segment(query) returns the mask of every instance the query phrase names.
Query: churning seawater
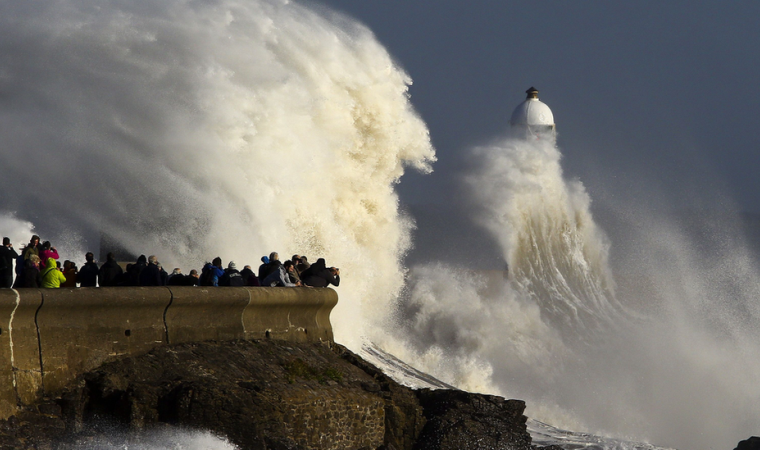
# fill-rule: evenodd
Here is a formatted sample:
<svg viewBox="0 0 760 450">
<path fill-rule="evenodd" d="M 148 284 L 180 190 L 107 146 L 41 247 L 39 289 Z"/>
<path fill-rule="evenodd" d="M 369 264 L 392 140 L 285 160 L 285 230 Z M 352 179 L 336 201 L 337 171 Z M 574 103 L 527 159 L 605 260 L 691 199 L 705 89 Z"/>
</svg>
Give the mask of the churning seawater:
<svg viewBox="0 0 760 450">
<path fill-rule="evenodd" d="M 758 254 L 747 240 L 738 215 L 726 210 L 718 214 L 668 214 L 640 204 L 619 205 L 611 214 L 618 220 L 615 235 L 624 251 L 615 253 L 615 245 L 595 223 L 591 213 L 591 200 L 580 181 L 564 179 L 560 163 L 561 153 L 553 142 L 503 139 L 470 152 L 472 164 L 464 184 L 469 187 L 472 218 L 493 236 L 510 268 L 507 280 L 502 272 L 471 270 L 462 266 L 435 262 L 412 267 L 399 315 L 403 330 L 384 341 L 386 349 L 446 382 L 470 390 L 526 399 L 528 416 L 542 422 L 532 422 L 533 434 L 541 442 L 615 449 L 651 448 L 628 439 L 684 449 L 731 448 L 757 431 L 758 420 L 752 406 L 760 394 L 756 378 L 760 348 L 760 323 Z M 562 428 L 622 439 L 603 439 L 576 433 L 559 433 L 541 421 Z"/>
<path fill-rule="evenodd" d="M 642 215 L 642 210 L 622 204 L 616 214 L 632 227 L 628 254 L 621 256 L 592 219 L 589 196 L 579 181 L 566 180 L 560 167 L 561 152 L 551 143 L 505 139 L 472 151 L 467 181 L 472 218 L 492 234 L 510 268 L 509 279 L 436 261 L 406 269 L 401 262 L 410 242 L 413 219 L 401 213 L 395 187 L 408 167 L 428 173 L 436 159 L 427 128 L 412 107 L 407 91 L 411 80 L 363 24 L 320 7 L 282 0 L 118 1 L 71 0 L 0 2 L 0 113 L 3 232 L 20 245 L 33 229 L 56 243 L 64 258 L 80 258 L 104 232 L 135 253 L 156 254 L 166 267 L 196 268 L 215 256 L 251 266 L 271 251 L 321 257 L 341 268 L 340 303 L 331 316 L 337 340 L 357 350 L 367 339 L 449 383 L 465 389 L 525 399 L 530 417 L 561 427 L 691 449 L 726 448 L 757 430 L 753 406 L 760 396 L 756 381 L 758 345 L 757 264 L 729 227 L 711 231 L 711 258 L 667 216 Z M 601 448 L 624 448 L 610 439 Z"/>
</svg>

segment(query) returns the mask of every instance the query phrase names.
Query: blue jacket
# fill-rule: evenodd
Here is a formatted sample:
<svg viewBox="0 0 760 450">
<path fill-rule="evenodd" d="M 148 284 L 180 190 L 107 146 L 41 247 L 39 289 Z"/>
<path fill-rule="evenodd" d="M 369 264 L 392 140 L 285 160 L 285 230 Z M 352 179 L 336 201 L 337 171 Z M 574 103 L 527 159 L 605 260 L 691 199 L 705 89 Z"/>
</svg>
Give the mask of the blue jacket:
<svg viewBox="0 0 760 450">
<path fill-rule="evenodd" d="M 212 279 L 211 286 L 218 286 L 219 278 L 224 275 L 224 271 L 218 267 L 214 266 L 210 263 L 208 263 L 203 267 L 201 279 L 204 279 L 203 275 L 208 271 L 211 271 L 211 281 Z"/>
</svg>

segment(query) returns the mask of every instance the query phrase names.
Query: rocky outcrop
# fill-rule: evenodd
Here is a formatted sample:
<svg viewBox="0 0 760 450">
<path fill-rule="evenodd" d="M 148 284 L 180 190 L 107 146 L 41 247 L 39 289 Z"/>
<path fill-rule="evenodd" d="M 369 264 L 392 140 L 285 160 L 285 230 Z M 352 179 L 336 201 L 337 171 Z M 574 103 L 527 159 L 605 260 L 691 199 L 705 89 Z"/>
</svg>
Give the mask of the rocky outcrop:
<svg viewBox="0 0 760 450">
<path fill-rule="evenodd" d="M 382 397 L 385 403 L 385 426 L 386 432 L 384 444 L 388 449 L 400 450 L 413 448 L 426 422 L 424 412 L 413 390 L 400 385 L 374 366 L 368 363 L 349 350 L 342 346 L 335 344 L 334 350 L 342 359 L 371 377 L 372 382 L 363 384 L 363 388 Z"/>
<path fill-rule="evenodd" d="M 527 418 L 523 414 L 526 404 L 520 400 L 506 400 L 500 397 L 488 395 L 476 395 L 456 390 L 432 390 L 424 389 L 416 392 L 423 408 L 427 423 L 418 439 L 419 444 L 415 448 L 421 450 L 454 450 L 458 449 L 479 450 L 515 449 L 530 448 L 531 438 L 525 431 Z"/>
<path fill-rule="evenodd" d="M 739 442 L 737 446 L 734 450 L 760 450 L 760 437 L 753 436 L 748 439 Z"/>
<path fill-rule="evenodd" d="M 63 392 L 0 423 L 0 445 L 4 448 L 63 448 L 92 440 L 105 429 L 121 428 L 134 430 L 179 426 L 205 430 L 226 437 L 241 449 L 483 449 L 530 449 L 530 438 L 525 428 L 524 402 L 452 390 L 416 392 L 395 382 L 379 370 L 340 345 L 300 344 L 262 340 L 194 343 L 158 348 L 142 356 L 125 358 L 105 364 L 81 376 Z"/>
</svg>

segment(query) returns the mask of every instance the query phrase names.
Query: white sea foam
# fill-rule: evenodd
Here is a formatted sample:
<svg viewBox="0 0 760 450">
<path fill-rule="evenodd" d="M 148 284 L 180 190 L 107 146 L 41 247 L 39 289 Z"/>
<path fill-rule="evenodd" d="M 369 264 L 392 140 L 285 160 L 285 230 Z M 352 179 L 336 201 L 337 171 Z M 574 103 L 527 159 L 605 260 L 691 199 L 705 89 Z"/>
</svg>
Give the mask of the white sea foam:
<svg viewBox="0 0 760 450">
<path fill-rule="evenodd" d="M 385 338 L 393 353 L 453 385 L 468 389 L 526 399 L 528 416 L 567 429 L 690 449 L 728 448 L 755 432 L 758 424 L 753 407 L 760 393 L 752 374 L 757 373 L 760 342 L 758 303 L 760 269 L 729 214 L 713 222 L 699 215 L 680 222 L 670 215 L 657 215 L 644 205 L 621 205 L 617 215 L 628 228 L 623 234 L 626 251 L 610 259 L 610 244 L 590 214 L 590 199 L 580 182 L 563 178 L 559 150 L 549 143 L 506 140 L 472 151 L 474 162 L 469 179 L 477 219 L 499 242 L 510 267 L 510 281 L 504 281 L 494 272 L 471 272 L 464 268 L 429 264 L 411 268 L 407 293 L 399 314 L 402 331 Z M 646 448 L 644 444 L 584 437 L 578 433 L 565 437 L 556 434 L 556 442 L 593 442 L 601 448 Z M 616 288 L 613 267 L 621 282 Z"/>
<path fill-rule="evenodd" d="M 9 237 L 17 251 L 21 244 L 28 242 L 29 238 L 35 231 L 34 225 L 28 221 L 19 219 L 15 213 L 7 212 L 0 213 L 0 230 L 3 237 Z"/>
<path fill-rule="evenodd" d="M 104 231 L 134 253 L 156 254 L 164 265 L 197 268 L 215 256 L 258 267 L 260 255 L 300 253 L 342 268 L 341 302 L 332 317 L 337 337 L 348 344 L 361 333 L 362 317 L 382 317 L 404 282 L 399 259 L 408 246 L 411 222 L 401 217 L 394 187 L 408 166 L 427 172 L 435 158 L 426 127 L 409 104 L 409 79 L 365 26 L 328 11 L 317 12 L 298 3 L 277 0 L 192 2 L 130 1 L 71 1 L 0 2 L 0 45 L 3 61 L 0 73 L 3 191 L 2 208 L 33 218 L 45 238 L 59 242 L 73 230 L 96 236 Z M 80 238 L 70 248 L 85 248 Z"/>
<path fill-rule="evenodd" d="M 205 431 L 175 428 L 129 432 L 113 430 L 101 432 L 88 439 L 83 439 L 81 443 L 61 445 L 63 449 L 80 450 L 235 450 L 239 448 L 233 445 L 226 439 Z"/>
</svg>

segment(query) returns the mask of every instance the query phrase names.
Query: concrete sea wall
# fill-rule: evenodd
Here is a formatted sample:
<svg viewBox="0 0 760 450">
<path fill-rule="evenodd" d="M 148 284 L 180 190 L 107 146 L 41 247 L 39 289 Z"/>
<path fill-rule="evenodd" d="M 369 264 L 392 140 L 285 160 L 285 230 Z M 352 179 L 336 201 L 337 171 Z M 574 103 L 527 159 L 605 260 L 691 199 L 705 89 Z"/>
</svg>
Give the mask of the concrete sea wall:
<svg viewBox="0 0 760 450">
<path fill-rule="evenodd" d="M 278 288 L 126 287 L 110 288 L 42 289 L 0 290 L 0 420 L 13 416 L 20 406 L 33 404 L 42 397 L 55 394 L 78 375 L 94 368 L 106 361 L 124 356 L 136 356 L 162 345 L 213 340 L 258 339 L 273 339 L 300 342 L 333 341 L 333 336 L 329 316 L 338 299 L 333 289 Z"/>
</svg>

